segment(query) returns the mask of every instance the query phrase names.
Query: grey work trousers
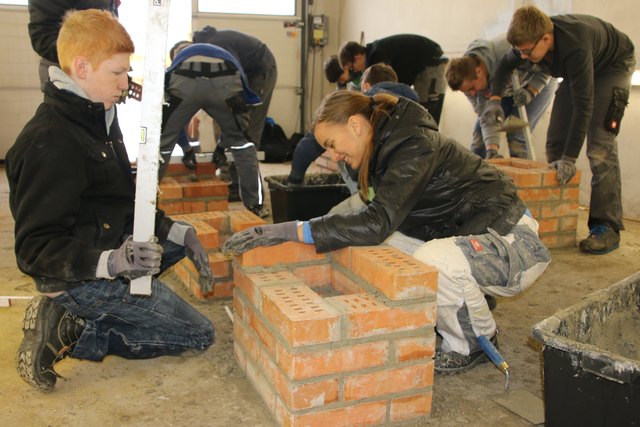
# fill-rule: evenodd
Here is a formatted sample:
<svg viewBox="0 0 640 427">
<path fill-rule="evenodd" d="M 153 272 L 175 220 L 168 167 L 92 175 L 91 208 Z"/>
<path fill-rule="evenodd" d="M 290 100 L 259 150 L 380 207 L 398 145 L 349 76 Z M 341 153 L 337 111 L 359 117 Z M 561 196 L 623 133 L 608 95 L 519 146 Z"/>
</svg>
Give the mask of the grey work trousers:
<svg viewBox="0 0 640 427">
<path fill-rule="evenodd" d="M 178 106 L 172 109 L 165 121 L 160 143 L 160 150 L 164 161 L 161 167 L 161 178 L 163 175 L 179 135 L 195 114 L 201 109 L 218 122 L 222 134 L 218 143 L 225 148 L 229 148 L 233 156 L 237 168 L 241 199 L 246 207 L 253 207 L 263 204 L 263 193 L 262 182 L 258 164 L 256 146 L 247 138 L 246 134 L 249 124 L 249 111 L 234 114 L 225 100 L 241 95 L 243 88 L 239 73 L 209 78 L 205 77 L 189 77 L 173 73 L 170 77 L 169 84 L 166 90 L 172 102 L 176 102 Z"/>
<path fill-rule="evenodd" d="M 586 151 L 592 173 L 590 207 L 588 223 L 589 228 L 599 225 L 608 225 L 615 230 L 624 230 L 621 194 L 621 176 L 616 135 L 605 128 L 605 120 L 615 87 L 629 89 L 635 63 L 629 65 L 628 69 L 621 69 L 596 76 L 594 80 L 594 106 L 587 134 L 587 142 Z M 571 83 L 570 79 L 564 79 L 560 84 L 556 93 L 547 134 L 546 151 L 548 163 L 561 159 L 564 151 L 573 112 L 571 88 Z"/>
</svg>

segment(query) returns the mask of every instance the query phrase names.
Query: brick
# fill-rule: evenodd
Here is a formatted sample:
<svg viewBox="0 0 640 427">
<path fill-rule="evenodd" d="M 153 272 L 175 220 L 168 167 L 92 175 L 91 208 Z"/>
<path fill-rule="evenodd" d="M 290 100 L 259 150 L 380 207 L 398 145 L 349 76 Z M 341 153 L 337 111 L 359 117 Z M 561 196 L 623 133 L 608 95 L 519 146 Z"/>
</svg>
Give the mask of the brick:
<svg viewBox="0 0 640 427">
<path fill-rule="evenodd" d="M 234 343 L 241 346 L 244 358 L 249 358 L 255 364 L 257 364 L 261 356 L 261 350 L 256 339 L 248 329 L 247 326 L 238 315 L 234 315 L 233 333 L 234 335 Z"/>
<path fill-rule="evenodd" d="M 432 391 L 426 393 L 422 393 L 417 395 L 395 399 L 391 400 L 390 407 L 389 422 L 399 422 L 420 417 L 424 417 L 430 414 L 432 405 Z"/>
<path fill-rule="evenodd" d="M 229 208 L 228 200 L 226 198 L 224 199 L 210 199 L 206 200 L 206 210 L 209 211 L 227 211 Z"/>
<path fill-rule="evenodd" d="M 165 212 L 167 215 L 183 213 L 183 204 L 182 200 L 158 200 L 158 208 Z"/>
<path fill-rule="evenodd" d="M 159 200 L 182 199 L 183 197 L 183 193 L 182 186 L 176 181 L 172 178 L 164 178 L 159 185 Z"/>
<path fill-rule="evenodd" d="M 296 285 L 300 286 L 304 286 L 303 282 L 289 271 L 247 273 L 241 269 L 235 269 L 234 274 L 234 283 L 243 292 L 258 311 L 262 311 L 262 301 L 261 290 L 270 286 Z"/>
<path fill-rule="evenodd" d="M 413 330 L 427 326 L 435 325 L 435 315 L 436 307 L 435 302 L 396 307 L 389 307 L 373 296 L 368 294 L 356 294 L 327 298 L 327 301 L 332 303 L 345 316 L 346 339 L 360 338 L 409 330 Z"/>
<path fill-rule="evenodd" d="M 431 336 L 423 336 L 399 339 L 394 342 L 395 352 L 395 362 L 397 363 L 415 360 L 433 358 L 435 351 L 435 335 Z"/>
<path fill-rule="evenodd" d="M 336 269 L 334 268 L 332 278 L 332 287 L 338 292 L 343 295 L 358 294 L 366 293 L 362 287 L 345 275 Z"/>
<path fill-rule="evenodd" d="M 211 180 L 203 180 L 195 182 L 186 182 L 182 183 L 183 189 L 184 198 L 197 198 L 214 196 L 227 197 L 228 195 L 228 183 L 225 182 L 218 179 L 213 179 Z"/>
<path fill-rule="evenodd" d="M 317 294 L 306 285 L 297 286 L 267 287 L 262 289 L 262 304 L 264 315 L 272 325 L 290 345 L 294 347 L 338 341 L 340 337 L 340 320 L 339 313 Z"/>
<path fill-rule="evenodd" d="M 271 413 L 275 413 L 276 396 L 275 391 L 271 388 L 266 379 L 257 366 L 248 359 L 246 361 L 246 374 L 255 388 L 262 398 L 265 404 Z"/>
<path fill-rule="evenodd" d="M 371 343 L 357 344 L 345 347 L 292 354 L 279 343 L 276 347 L 276 362 L 290 379 L 297 380 L 313 378 L 325 375 L 347 372 L 384 365 L 387 361 L 389 350 L 389 343 L 385 341 L 380 341 Z"/>
<path fill-rule="evenodd" d="M 573 202 L 561 202 L 557 203 L 546 205 L 541 206 L 540 211 L 540 217 L 542 218 L 561 217 L 569 215 L 573 215 L 577 214 L 578 204 Z"/>
<path fill-rule="evenodd" d="M 233 292 L 234 296 L 232 304 L 233 308 L 234 315 L 240 317 L 243 321 L 247 322 L 247 316 L 248 316 L 246 312 L 245 303 L 241 295 L 244 295 L 240 289 L 235 286 Z"/>
<path fill-rule="evenodd" d="M 314 265 L 297 267 L 292 267 L 292 273 L 302 281 L 312 288 L 317 287 L 327 286 L 331 285 L 332 279 L 332 270 L 330 264 L 326 263 Z"/>
<path fill-rule="evenodd" d="M 273 356 L 275 353 L 275 338 L 269 329 L 257 314 L 251 307 L 247 305 L 246 310 L 248 324 L 252 331 L 258 336 L 259 340 L 266 352 Z"/>
<path fill-rule="evenodd" d="M 573 215 L 569 216 L 564 216 L 560 218 L 559 227 L 559 231 L 574 231 L 574 233 L 577 228 L 578 220 L 578 215 Z"/>
<path fill-rule="evenodd" d="M 437 270 L 433 267 L 416 260 L 394 248 L 381 246 L 377 247 L 361 247 L 352 249 L 352 256 L 353 272 L 363 278 L 389 298 L 393 300 L 401 300 L 426 297 L 434 294 L 437 290 Z"/>
<path fill-rule="evenodd" d="M 265 221 L 246 209 L 238 210 L 229 211 L 230 230 L 232 234 L 254 226 L 263 225 L 267 223 Z"/>
<path fill-rule="evenodd" d="M 336 250 L 331 252 L 330 255 L 332 261 L 346 268 L 347 269 L 351 269 L 351 247 L 347 247 L 342 249 Z"/>
<path fill-rule="evenodd" d="M 269 358 L 262 358 L 261 367 L 266 377 L 276 390 L 279 398 L 284 402 L 286 406 L 292 410 L 300 410 L 313 408 L 323 406 L 338 401 L 339 382 L 338 379 L 331 379 L 307 383 L 297 383 L 289 381 L 276 365 Z"/>
<path fill-rule="evenodd" d="M 259 266 L 270 267 L 279 264 L 289 264 L 306 261 L 319 261 L 327 259 L 324 254 L 317 254 L 313 245 L 294 242 L 286 242 L 275 246 L 265 247 L 260 247 L 250 250 L 239 256 L 238 260 L 240 265 L 244 267 L 251 266 Z"/>
<path fill-rule="evenodd" d="M 579 187 L 575 186 L 573 187 L 561 187 L 562 189 L 561 199 L 564 201 L 568 201 L 577 203 L 579 199 Z"/>
<path fill-rule="evenodd" d="M 530 202 L 552 201 L 556 201 L 560 200 L 560 188 L 528 188 L 526 189 L 519 189 L 518 194 L 525 203 Z"/>
<path fill-rule="evenodd" d="M 558 231 L 559 225 L 559 218 L 548 218 L 546 219 L 542 218 L 538 220 L 539 226 L 539 233 L 553 233 Z"/>
<path fill-rule="evenodd" d="M 576 247 L 576 235 L 574 231 L 569 233 L 542 234 L 540 234 L 540 238 L 547 248 L 553 248 Z"/>
<path fill-rule="evenodd" d="M 433 385 L 433 360 L 427 363 L 414 365 L 393 369 L 351 376 L 344 380 L 344 401 L 358 400 L 373 397 L 386 395 L 414 389 L 419 389 Z"/>
<path fill-rule="evenodd" d="M 231 297 L 233 294 L 234 283 L 230 281 L 216 281 L 213 285 L 212 291 L 205 295 L 206 299 L 211 297 L 216 298 L 224 298 Z"/>
<path fill-rule="evenodd" d="M 515 185 L 520 188 L 525 187 L 538 187 L 541 185 L 542 179 L 541 175 L 538 170 L 532 169 L 524 169 L 513 167 L 508 166 L 504 166 L 499 168 L 501 170 L 512 179 Z"/>
<path fill-rule="evenodd" d="M 218 249 L 220 246 L 218 231 L 205 222 L 196 220 L 191 223 L 194 228 L 196 232 L 197 236 L 205 250 Z"/>
<path fill-rule="evenodd" d="M 227 212 L 211 211 L 205 212 L 193 213 L 174 215 L 171 218 L 175 221 L 181 221 L 189 223 L 195 220 L 199 220 L 208 224 L 220 232 L 228 234 L 229 230 L 229 216 Z"/>
<path fill-rule="evenodd" d="M 280 425 L 289 427 L 310 426 L 323 426 L 340 427 L 353 426 L 376 425 L 384 423 L 386 416 L 387 403 L 383 401 L 377 401 L 375 402 L 362 403 L 346 407 L 312 412 L 298 415 L 287 412 L 285 406 L 276 404 L 276 419 Z"/>
<path fill-rule="evenodd" d="M 214 278 L 224 278 L 231 277 L 232 273 L 231 260 L 223 254 L 219 252 L 209 252 L 208 255 L 208 259 L 209 265 L 212 271 Z"/>
</svg>

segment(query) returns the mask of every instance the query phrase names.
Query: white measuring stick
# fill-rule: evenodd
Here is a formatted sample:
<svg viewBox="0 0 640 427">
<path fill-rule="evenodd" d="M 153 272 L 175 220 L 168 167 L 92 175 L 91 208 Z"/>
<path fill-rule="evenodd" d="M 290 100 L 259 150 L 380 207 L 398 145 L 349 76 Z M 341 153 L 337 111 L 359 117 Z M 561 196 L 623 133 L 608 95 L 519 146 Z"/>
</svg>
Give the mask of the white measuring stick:
<svg viewBox="0 0 640 427">
<path fill-rule="evenodd" d="M 534 148 L 533 143 L 532 135 L 530 126 L 526 126 L 523 130 L 528 153 L 529 153 L 531 160 L 537 160 Z M 521 86 L 517 69 L 514 69 L 512 74 L 513 88 L 514 92 L 520 89 Z M 528 117 L 525 105 L 517 106 L 520 118 L 526 122 L 529 123 Z"/>
<path fill-rule="evenodd" d="M 133 237 L 134 241 L 145 242 L 149 241 L 154 237 L 158 179 L 159 151 L 164 90 L 165 60 L 170 0 L 148 0 L 148 5 L 144 68 L 143 93 L 141 103 L 141 138 L 137 163 L 136 193 Z M 130 288 L 130 294 L 151 295 L 151 276 L 145 276 L 131 281 Z"/>
</svg>

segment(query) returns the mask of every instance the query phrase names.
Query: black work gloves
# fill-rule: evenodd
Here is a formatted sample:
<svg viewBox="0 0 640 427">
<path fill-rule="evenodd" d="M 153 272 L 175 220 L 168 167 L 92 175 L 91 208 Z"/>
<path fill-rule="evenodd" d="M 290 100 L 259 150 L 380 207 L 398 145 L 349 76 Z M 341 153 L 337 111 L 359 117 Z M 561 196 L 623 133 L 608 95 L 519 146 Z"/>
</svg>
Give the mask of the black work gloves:
<svg viewBox="0 0 640 427">
<path fill-rule="evenodd" d="M 133 242 L 131 235 L 119 248 L 110 253 L 107 262 L 107 267 L 109 275 L 113 277 L 125 277 L 133 280 L 144 276 L 157 274 L 160 270 L 163 249 L 162 246 L 154 242 Z"/>
<path fill-rule="evenodd" d="M 229 254 L 238 255 L 260 246 L 272 246 L 289 241 L 299 241 L 297 231 L 298 221 L 291 221 L 282 223 L 262 225 L 247 229 L 240 232 L 236 233 L 227 240 L 223 246 L 222 251 Z"/>
<path fill-rule="evenodd" d="M 576 173 L 576 167 L 575 165 L 576 159 L 563 155 L 561 159 L 551 162 L 549 166 L 557 170 L 557 179 L 560 184 L 565 184 L 571 180 Z"/>
</svg>

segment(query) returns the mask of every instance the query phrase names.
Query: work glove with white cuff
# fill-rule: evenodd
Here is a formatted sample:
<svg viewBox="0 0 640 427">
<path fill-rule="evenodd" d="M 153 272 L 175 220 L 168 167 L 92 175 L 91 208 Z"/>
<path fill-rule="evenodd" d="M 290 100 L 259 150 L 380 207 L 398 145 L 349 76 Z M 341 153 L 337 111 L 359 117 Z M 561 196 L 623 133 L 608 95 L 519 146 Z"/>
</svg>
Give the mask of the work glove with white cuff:
<svg viewBox="0 0 640 427">
<path fill-rule="evenodd" d="M 513 102 L 516 107 L 524 106 L 529 104 L 535 96 L 531 91 L 525 88 L 521 88 L 514 91 L 513 96 Z"/>
<path fill-rule="evenodd" d="M 505 117 L 504 112 L 502 108 L 500 99 L 491 99 L 486 102 L 483 112 L 481 116 L 481 120 L 489 126 L 497 126 L 502 123 L 504 123 Z"/>
<path fill-rule="evenodd" d="M 557 170 L 557 179 L 560 184 L 565 184 L 571 180 L 576 173 L 576 167 L 575 165 L 576 159 L 563 155 L 561 159 L 555 161 L 550 163 L 549 166 Z"/>
<path fill-rule="evenodd" d="M 300 241 L 298 237 L 298 221 L 291 221 L 287 222 L 274 224 L 269 224 L 253 227 L 236 233 L 227 240 L 222 247 L 222 251 L 229 254 L 238 255 L 260 246 L 274 246 L 289 241 Z"/>
<path fill-rule="evenodd" d="M 199 274 L 199 282 L 202 292 L 206 294 L 213 289 L 214 277 L 209 265 L 208 256 L 197 236 L 194 228 L 190 225 L 179 222 L 174 222 L 167 237 L 167 239 L 179 245 L 184 246 L 186 255 L 194 264 Z"/>
<path fill-rule="evenodd" d="M 107 263 L 107 271 L 110 278 L 123 277 L 133 280 L 144 276 L 153 275 L 159 273 L 161 264 L 163 250 L 162 246 L 154 242 L 134 242 L 131 235 L 118 249 L 111 251 L 106 251 L 105 254 L 108 254 Z"/>
</svg>

